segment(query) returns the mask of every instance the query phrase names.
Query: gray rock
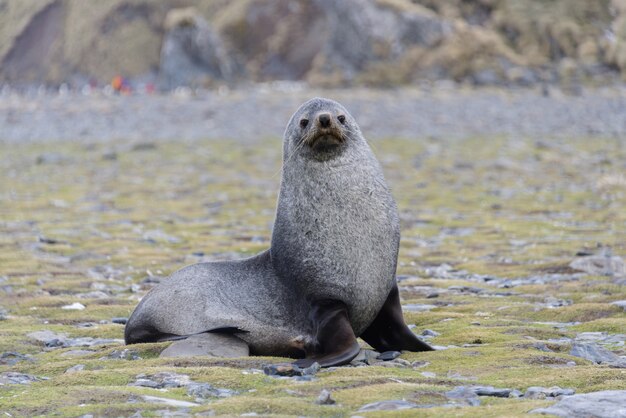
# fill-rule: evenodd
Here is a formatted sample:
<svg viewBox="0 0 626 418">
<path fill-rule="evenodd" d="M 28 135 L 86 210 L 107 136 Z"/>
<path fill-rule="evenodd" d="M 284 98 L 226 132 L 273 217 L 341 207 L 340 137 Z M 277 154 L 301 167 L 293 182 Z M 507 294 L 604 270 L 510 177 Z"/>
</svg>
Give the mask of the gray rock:
<svg viewBox="0 0 626 418">
<path fill-rule="evenodd" d="M 508 398 L 512 391 L 512 389 L 502 388 L 495 388 L 491 386 L 478 386 L 473 389 L 478 396 L 488 396 Z"/>
<path fill-rule="evenodd" d="M 127 323 L 128 319 L 127 317 L 115 317 L 113 318 L 112 318 L 111 322 L 117 324 L 121 324 L 123 325 Z"/>
<path fill-rule="evenodd" d="M 310 366 L 306 368 L 301 368 L 291 363 L 281 363 L 279 364 L 265 365 L 263 368 L 264 374 L 271 376 L 285 376 L 289 377 L 298 376 L 312 376 L 316 374 L 321 368 L 318 363 L 314 363 Z"/>
<path fill-rule="evenodd" d="M 61 357 L 70 357 L 68 358 L 77 357 L 81 357 L 89 355 L 96 353 L 95 351 L 85 350 L 70 350 L 60 354 Z"/>
<path fill-rule="evenodd" d="M 575 394 L 575 389 L 563 389 L 559 387 L 555 386 L 550 388 L 538 387 L 529 387 L 524 394 L 524 398 L 532 399 L 536 399 L 555 398 L 561 396 L 570 396 Z"/>
<path fill-rule="evenodd" d="M 157 403 L 164 404 L 168 406 L 177 407 L 189 407 L 200 406 L 200 404 L 192 402 L 176 400 L 167 398 L 159 397 L 144 395 L 143 398 L 146 402 L 153 403 Z M 188 414 L 185 416 L 189 416 Z"/>
<path fill-rule="evenodd" d="M 480 405 L 480 400 L 477 396 L 473 388 L 464 386 L 459 386 L 445 393 L 445 396 L 449 399 L 457 403 L 465 404 L 471 406 L 476 406 Z"/>
<path fill-rule="evenodd" d="M 425 337 L 435 337 L 441 335 L 440 333 L 429 329 L 424 329 L 426 330 L 422 331 L 421 335 Z"/>
<path fill-rule="evenodd" d="M 578 257 L 569 264 L 572 269 L 579 270 L 591 275 L 601 275 L 619 277 L 626 276 L 626 265 L 624 261 L 621 257 L 612 255 L 611 251 L 608 249 L 604 249 L 601 254 L 582 257 Z"/>
<path fill-rule="evenodd" d="M 626 418 L 626 390 L 608 390 L 606 391 L 595 392 L 584 394 L 579 394 L 562 398 L 558 403 L 549 407 L 532 410 L 531 413 L 551 414 L 562 417 L 575 418 L 587 418 L 591 417 L 598 418 Z"/>
<path fill-rule="evenodd" d="M 400 356 L 402 352 L 396 351 L 386 351 L 377 356 L 377 360 L 388 361 L 393 360 Z"/>
<path fill-rule="evenodd" d="M 625 310 L 626 312 L 626 300 L 619 300 L 621 301 L 617 301 L 611 302 L 611 305 L 617 306 Z"/>
<path fill-rule="evenodd" d="M 129 386 L 140 386 L 160 389 L 163 388 L 173 388 L 189 386 L 192 382 L 189 376 L 170 372 L 160 372 L 153 375 L 147 375 L 141 374 L 136 376 L 135 382 L 130 383 Z"/>
<path fill-rule="evenodd" d="M 151 243 L 179 243 L 181 239 L 168 234 L 161 230 L 150 230 L 145 232 L 142 236 L 143 239 Z"/>
<path fill-rule="evenodd" d="M 165 25 L 167 29 L 162 45 L 160 63 L 160 82 L 163 88 L 169 89 L 181 86 L 203 86 L 212 81 L 229 81 L 235 76 L 235 65 L 232 59 L 233 55 L 226 50 L 224 43 L 203 17 L 193 7 L 185 9 L 173 9 L 167 14 Z"/>
<path fill-rule="evenodd" d="M 224 398 L 233 396 L 239 393 L 233 390 L 222 388 L 216 388 L 209 384 L 205 383 L 197 383 L 193 382 L 188 384 L 187 389 L 187 394 L 196 398 L 196 401 L 201 400 L 218 397 Z"/>
<path fill-rule="evenodd" d="M 86 365 L 81 364 L 77 364 L 77 365 L 70 367 L 64 372 L 69 374 L 84 370 L 85 366 Z"/>
<path fill-rule="evenodd" d="M 388 401 L 383 401 L 367 404 L 358 409 L 359 412 L 372 411 L 382 411 L 401 410 L 415 408 L 419 406 L 414 403 L 402 400 L 386 400 Z"/>
<path fill-rule="evenodd" d="M 137 351 L 133 349 L 123 349 L 119 350 L 114 350 L 106 356 L 100 359 L 111 359 L 132 360 L 137 360 L 141 359 Z"/>
<path fill-rule="evenodd" d="M 370 365 L 376 362 L 380 353 L 376 351 L 364 349 L 361 349 L 358 355 L 352 360 L 351 364 L 356 365 L 361 364 L 365 364 Z"/>
<path fill-rule="evenodd" d="M 21 361 L 32 361 L 32 357 L 28 355 L 21 354 L 16 352 L 5 352 L 0 355 L 0 365 L 14 365 Z"/>
<path fill-rule="evenodd" d="M 161 352 L 160 357 L 183 357 L 202 356 L 225 357 L 231 358 L 238 357 L 245 357 L 249 356 L 249 347 L 245 342 L 233 335 L 206 333 L 199 335 L 195 335 L 183 340 L 175 342 Z"/>
<path fill-rule="evenodd" d="M 436 305 L 424 304 L 409 304 L 407 305 L 402 305 L 403 310 L 404 310 L 412 312 L 426 312 L 438 307 Z"/>
<path fill-rule="evenodd" d="M 598 364 L 606 364 L 613 367 L 626 368 L 626 361 L 605 348 L 593 343 L 574 343 L 570 352 L 570 355 L 586 359 Z"/>
<path fill-rule="evenodd" d="M 316 404 L 323 405 L 332 405 L 336 403 L 336 402 L 331 396 L 331 392 L 325 389 L 323 389 L 315 402 Z"/>
<path fill-rule="evenodd" d="M 48 378 L 41 378 L 33 375 L 16 372 L 5 372 L 0 374 L 0 386 L 10 384 L 29 384 L 33 382 L 42 381 L 40 380 L 45 380 Z"/>
</svg>

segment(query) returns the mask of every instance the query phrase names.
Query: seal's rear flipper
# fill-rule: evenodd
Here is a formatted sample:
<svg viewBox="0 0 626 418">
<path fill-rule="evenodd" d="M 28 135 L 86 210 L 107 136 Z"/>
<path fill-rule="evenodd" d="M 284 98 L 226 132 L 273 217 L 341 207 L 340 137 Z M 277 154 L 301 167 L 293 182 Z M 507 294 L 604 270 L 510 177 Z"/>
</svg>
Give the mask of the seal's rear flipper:
<svg viewBox="0 0 626 418">
<path fill-rule="evenodd" d="M 360 347 L 357 341 L 349 320 L 346 306 L 342 302 L 330 300 L 314 303 L 309 316 L 313 326 L 316 331 L 316 344 L 309 347 L 305 347 L 306 353 L 306 357 L 293 363 L 300 367 L 308 367 L 316 362 L 322 367 L 326 367 L 337 366 L 349 363 L 360 352 Z"/>
<path fill-rule="evenodd" d="M 419 339 L 407 326 L 404 322 L 399 296 L 398 286 L 395 283 L 383 306 L 372 323 L 363 333 L 360 337 L 378 351 L 388 351 L 392 350 L 397 351 L 405 350 L 410 351 L 430 351 L 434 350 L 431 346 Z"/>
</svg>

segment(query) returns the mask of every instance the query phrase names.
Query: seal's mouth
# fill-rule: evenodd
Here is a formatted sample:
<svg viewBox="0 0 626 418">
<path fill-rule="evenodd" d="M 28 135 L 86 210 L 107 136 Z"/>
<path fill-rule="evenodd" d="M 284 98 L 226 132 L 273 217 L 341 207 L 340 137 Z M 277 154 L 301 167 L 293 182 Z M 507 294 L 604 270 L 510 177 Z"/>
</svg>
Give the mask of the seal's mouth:
<svg viewBox="0 0 626 418">
<path fill-rule="evenodd" d="M 313 149 L 318 150 L 331 149 L 336 147 L 345 142 L 346 138 L 343 132 L 339 128 L 331 127 L 333 128 L 317 129 L 304 138 L 304 142 Z"/>
</svg>

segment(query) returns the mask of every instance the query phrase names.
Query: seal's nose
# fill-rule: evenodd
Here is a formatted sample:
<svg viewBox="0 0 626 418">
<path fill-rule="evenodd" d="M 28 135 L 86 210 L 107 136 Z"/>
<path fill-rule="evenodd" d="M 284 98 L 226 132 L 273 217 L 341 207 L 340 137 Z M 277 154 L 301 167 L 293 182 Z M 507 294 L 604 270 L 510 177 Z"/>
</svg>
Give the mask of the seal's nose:
<svg viewBox="0 0 626 418">
<path fill-rule="evenodd" d="M 323 113 L 318 116 L 319 123 L 322 128 L 328 128 L 330 125 L 331 121 L 331 117 L 329 113 Z"/>
</svg>

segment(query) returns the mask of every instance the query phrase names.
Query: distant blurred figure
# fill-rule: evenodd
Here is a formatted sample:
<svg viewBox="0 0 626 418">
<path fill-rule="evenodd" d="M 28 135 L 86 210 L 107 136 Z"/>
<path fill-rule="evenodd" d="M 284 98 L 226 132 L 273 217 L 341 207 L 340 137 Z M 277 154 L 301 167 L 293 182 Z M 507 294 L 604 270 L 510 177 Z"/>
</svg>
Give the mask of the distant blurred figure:
<svg viewBox="0 0 626 418">
<path fill-rule="evenodd" d="M 111 85 L 114 91 L 119 94 L 123 94 L 127 95 L 131 93 L 132 91 L 126 79 L 120 75 L 116 75 L 111 81 Z"/>
</svg>

